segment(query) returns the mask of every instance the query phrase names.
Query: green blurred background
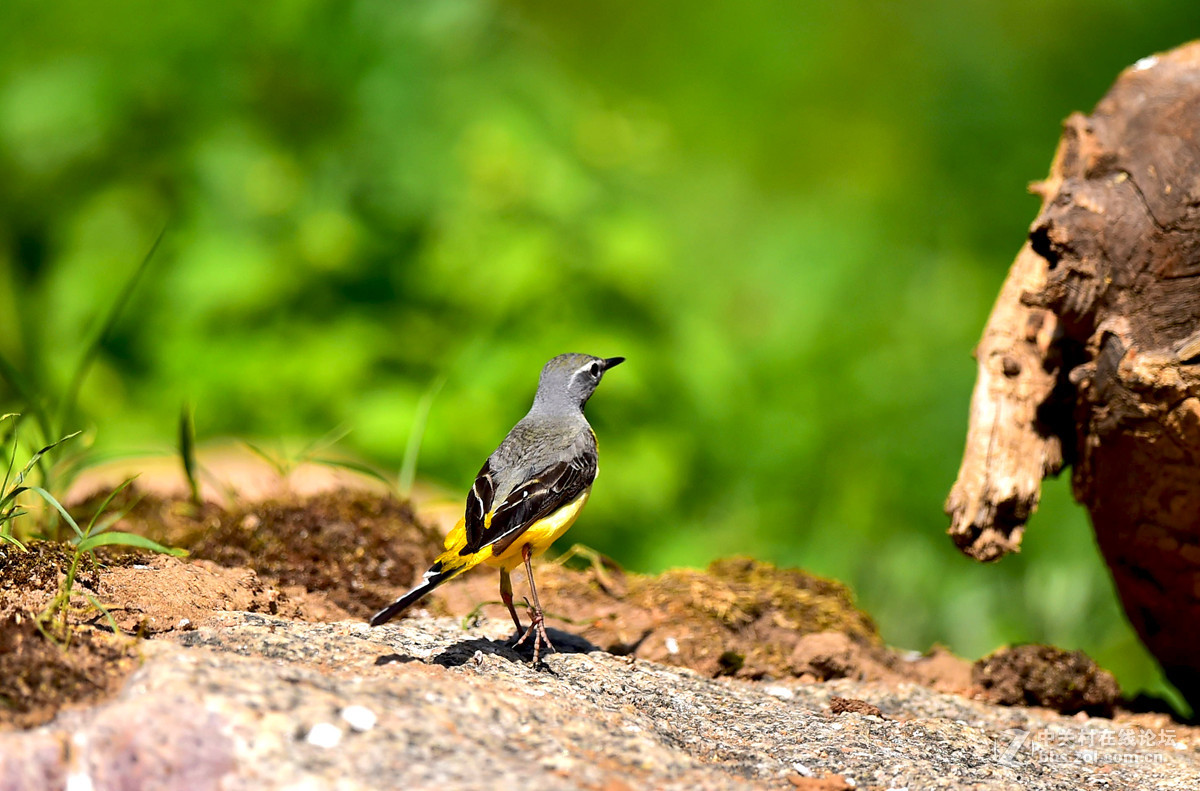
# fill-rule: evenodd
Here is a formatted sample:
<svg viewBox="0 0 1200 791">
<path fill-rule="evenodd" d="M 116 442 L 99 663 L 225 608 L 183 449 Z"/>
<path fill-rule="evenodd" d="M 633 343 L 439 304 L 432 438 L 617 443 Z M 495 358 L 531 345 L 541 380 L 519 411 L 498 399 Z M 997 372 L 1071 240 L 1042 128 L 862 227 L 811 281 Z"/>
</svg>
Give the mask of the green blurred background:
<svg viewBox="0 0 1200 791">
<path fill-rule="evenodd" d="M 7 0 L 0 7 L 0 351 L 44 393 L 61 392 L 89 336 L 165 223 L 166 237 L 81 390 L 81 414 L 99 449 L 169 448 L 182 402 L 194 403 L 199 437 L 314 438 L 341 424 L 354 429 L 341 445 L 386 468 L 398 469 L 426 392 L 442 381 L 425 426 L 419 476 L 464 492 L 480 462 L 527 407 L 541 363 L 563 350 L 629 357 L 607 380 L 588 411 L 602 444 L 603 476 L 573 537 L 645 572 L 742 552 L 847 580 L 891 643 L 923 650 L 938 641 L 972 658 L 1012 640 L 1085 648 L 1134 690 L 1164 683 L 1124 622 L 1082 511 L 1071 502 L 1066 480 L 1051 483 L 1019 556 L 985 567 L 961 557 L 946 536 L 942 503 L 958 467 L 974 370 L 969 354 L 1038 204 L 1024 187 L 1045 174 L 1065 115 L 1091 108 L 1123 67 L 1200 29 L 1198 3 L 1097 0 L 857 2 L 491 2 L 484 0 L 43 3 Z M 24 407 L 8 385 L 0 385 L 0 412 Z"/>
</svg>

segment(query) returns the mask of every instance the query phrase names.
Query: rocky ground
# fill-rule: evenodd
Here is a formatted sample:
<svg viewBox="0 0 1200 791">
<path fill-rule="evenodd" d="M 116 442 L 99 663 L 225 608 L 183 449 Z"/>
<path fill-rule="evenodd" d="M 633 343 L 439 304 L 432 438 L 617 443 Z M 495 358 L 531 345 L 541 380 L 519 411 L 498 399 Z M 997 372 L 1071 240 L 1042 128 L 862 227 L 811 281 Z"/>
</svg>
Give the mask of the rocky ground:
<svg viewBox="0 0 1200 791">
<path fill-rule="evenodd" d="M 508 786 L 535 789 L 732 789 L 767 788 L 1188 789 L 1200 787 L 1200 733 L 1163 715 L 1123 710 L 1113 678 L 1082 656 L 1036 646 L 1000 652 L 975 666 L 940 650 L 919 656 L 887 648 L 841 584 L 743 559 L 721 560 L 705 571 L 677 570 L 653 577 L 623 572 L 610 562 L 542 563 L 536 573 L 559 651 L 538 668 L 506 644 L 512 626 L 496 599 L 495 573 L 479 572 L 448 585 L 411 617 L 371 630 L 362 619 L 409 583 L 436 549 L 437 533 L 419 524 L 405 505 L 374 495 L 347 492 L 226 509 L 145 497 L 123 526 L 193 549 L 191 558 L 108 555 L 81 573 L 60 646 L 44 637 L 31 620 L 58 588 L 66 559 L 57 545 L 33 544 L 30 554 L 0 547 L 0 789 L 476 789 Z"/>
</svg>

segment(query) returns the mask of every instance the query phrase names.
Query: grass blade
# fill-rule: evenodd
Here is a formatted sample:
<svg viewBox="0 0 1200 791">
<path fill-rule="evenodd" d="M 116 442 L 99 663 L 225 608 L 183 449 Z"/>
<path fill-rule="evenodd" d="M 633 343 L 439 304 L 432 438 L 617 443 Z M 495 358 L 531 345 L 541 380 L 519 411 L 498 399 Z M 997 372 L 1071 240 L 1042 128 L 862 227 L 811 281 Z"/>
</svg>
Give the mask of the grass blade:
<svg viewBox="0 0 1200 791">
<path fill-rule="evenodd" d="M 86 470 L 111 462 L 135 459 L 162 457 L 166 453 L 162 450 L 110 451 L 100 452 L 89 449 L 77 455 L 63 460 L 59 463 L 62 468 L 60 473 L 54 477 L 56 482 L 62 488 L 69 488 L 69 485 L 64 487 L 62 483 L 73 481 Z"/>
<path fill-rule="evenodd" d="M 136 286 L 147 270 L 167 230 L 165 224 L 138 266 L 127 280 L 117 298 L 111 306 L 99 330 L 85 348 L 82 356 L 73 373 L 71 381 L 60 403 L 57 416 L 59 425 L 63 425 L 68 418 L 74 411 L 80 389 L 102 345 L 110 335 L 126 305 L 129 301 Z"/>
<path fill-rule="evenodd" d="M 391 490 L 394 482 L 391 478 L 368 464 L 351 460 L 336 459 L 327 457 L 311 458 L 311 462 L 334 468 L 345 469 L 378 480 Z"/>
<path fill-rule="evenodd" d="M 88 593 L 84 592 L 84 595 L 89 602 L 94 607 L 101 612 L 106 619 L 114 635 L 121 636 L 123 633 L 108 609 L 103 606 L 95 597 Z"/>
<path fill-rule="evenodd" d="M 5 494 L 8 490 L 8 485 L 15 467 L 15 461 L 19 443 L 18 444 L 16 431 L 20 416 L 15 413 L 8 413 L 0 418 L 0 422 L 11 418 L 12 422 L 11 429 L 11 436 L 5 439 L 4 442 L 12 441 L 12 447 L 9 461 L 7 465 L 3 483 L 0 487 L 0 495 Z"/>
<path fill-rule="evenodd" d="M 0 501 L 0 508 L 6 506 L 19 495 L 28 490 L 29 487 L 21 486 L 17 486 L 6 493 Z"/>
<path fill-rule="evenodd" d="M 187 550 L 176 548 L 167 547 L 144 536 L 120 531 L 111 531 L 89 537 L 80 541 L 77 545 L 78 550 L 82 552 L 91 551 L 100 546 L 118 545 L 146 549 L 158 553 L 181 557 L 188 555 Z"/>
<path fill-rule="evenodd" d="M 410 496 L 415 479 L 417 462 L 430 411 L 433 403 L 446 381 L 445 376 L 439 376 L 431 384 L 418 403 L 414 415 L 413 428 L 406 447 L 398 480 L 398 490 L 404 496 Z"/>
<path fill-rule="evenodd" d="M 266 451 L 254 444 L 246 440 L 240 440 L 240 443 L 253 453 L 270 465 L 277 473 L 282 478 L 286 478 L 289 471 L 289 465 L 284 461 L 270 454 Z"/>
<path fill-rule="evenodd" d="M 351 433 L 351 428 L 343 426 L 337 426 L 322 436 L 310 442 L 296 455 L 296 459 L 302 462 L 310 460 L 317 454 L 335 445 Z"/>
<path fill-rule="evenodd" d="M 45 446 L 33 454 L 15 480 L 15 485 L 19 486 L 23 483 L 25 478 L 32 469 L 45 454 L 67 441 L 81 434 L 81 431 L 76 431 L 64 437 Z"/>
<path fill-rule="evenodd" d="M 98 517 L 107 510 L 108 506 L 115 497 L 131 485 L 135 479 L 136 476 L 127 479 L 109 493 L 91 517 L 86 528 L 82 534 L 86 536 L 91 536 Z M 124 516 L 134 506 L 132 505 L 120 513 L 113 520 L 106 522 L 109 526 Z M 107 528 L 103 528 L 98 532 L 102 532 Z"/>
<path fill-rule="evenodd" d="M 191 405 L 185 402 L 181 411 L 179 430 L 179 452 L 189 489 L 191 502 L 195 505 L 201 504 L 196 451 L 194 416 Z"/>
<path fill-rule="evenodd" d="M 84 538 L 84 534 L 74 519 L 56 498 L 47 491 L 40 487 L 35 486 L 28 487 L 28 491 L 34 492 L 44 499 L 47 503 L 57 510 L 72 528 L 81 540 Z"/>
<path fill-rule="evenodd" d="M 0 376 L 9 383 L 31 411 L 46 436 L 52 435 L 49 417 L 41 406 L 35 395 L 36 390 L 30 382 L 8 358 L 0 353 Z"/>
</svg>

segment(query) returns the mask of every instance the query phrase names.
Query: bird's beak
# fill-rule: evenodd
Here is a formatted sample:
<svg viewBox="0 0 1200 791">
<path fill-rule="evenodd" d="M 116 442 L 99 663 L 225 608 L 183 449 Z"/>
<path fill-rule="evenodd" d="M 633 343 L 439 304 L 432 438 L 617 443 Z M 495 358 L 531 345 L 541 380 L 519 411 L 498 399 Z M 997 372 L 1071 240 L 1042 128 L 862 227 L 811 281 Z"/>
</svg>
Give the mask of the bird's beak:
<svg viewBox="0 0 1200 791">
<path fill-rule="evenodd" d="M 616 366 L 625 361 L 625 357 L 612 357 L 610 358 L 603 359 L 604 367 L 606 371 Z"/>
</svg>

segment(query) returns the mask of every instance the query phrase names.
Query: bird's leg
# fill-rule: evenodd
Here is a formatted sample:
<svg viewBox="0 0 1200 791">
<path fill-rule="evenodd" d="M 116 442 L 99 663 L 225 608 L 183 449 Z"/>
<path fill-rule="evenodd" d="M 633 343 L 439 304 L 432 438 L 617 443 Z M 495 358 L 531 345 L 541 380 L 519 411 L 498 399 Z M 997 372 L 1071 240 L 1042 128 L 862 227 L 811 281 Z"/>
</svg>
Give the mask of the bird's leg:
<svg viewBox="0 0 1200 791">
<path fill-rule="evenodd" d="M 513 591 L 510 574 L 506 569 L 500 569 L 500 595 L 503 602 L 506 606 L 513 621 L 518 635 L 522 634 L 522 626 L 513 603 Z"/>
<path fill-rule="evenodd" d="M 538 597 L 531 566 L 532 550 L 527 543 L 522 549 L 522 554 L 533 599 L 533 604 L 531 608 L 531 623 L 529 628 L 515 645 L 521 645 L 532 633 L 534 637 L 533 665 L 537 664 L 539 660 L 541 644 L 544 643 L 551 651 L 556 651 L 546 632 L 544 624 L 544 615 Z"/>
</svg>

